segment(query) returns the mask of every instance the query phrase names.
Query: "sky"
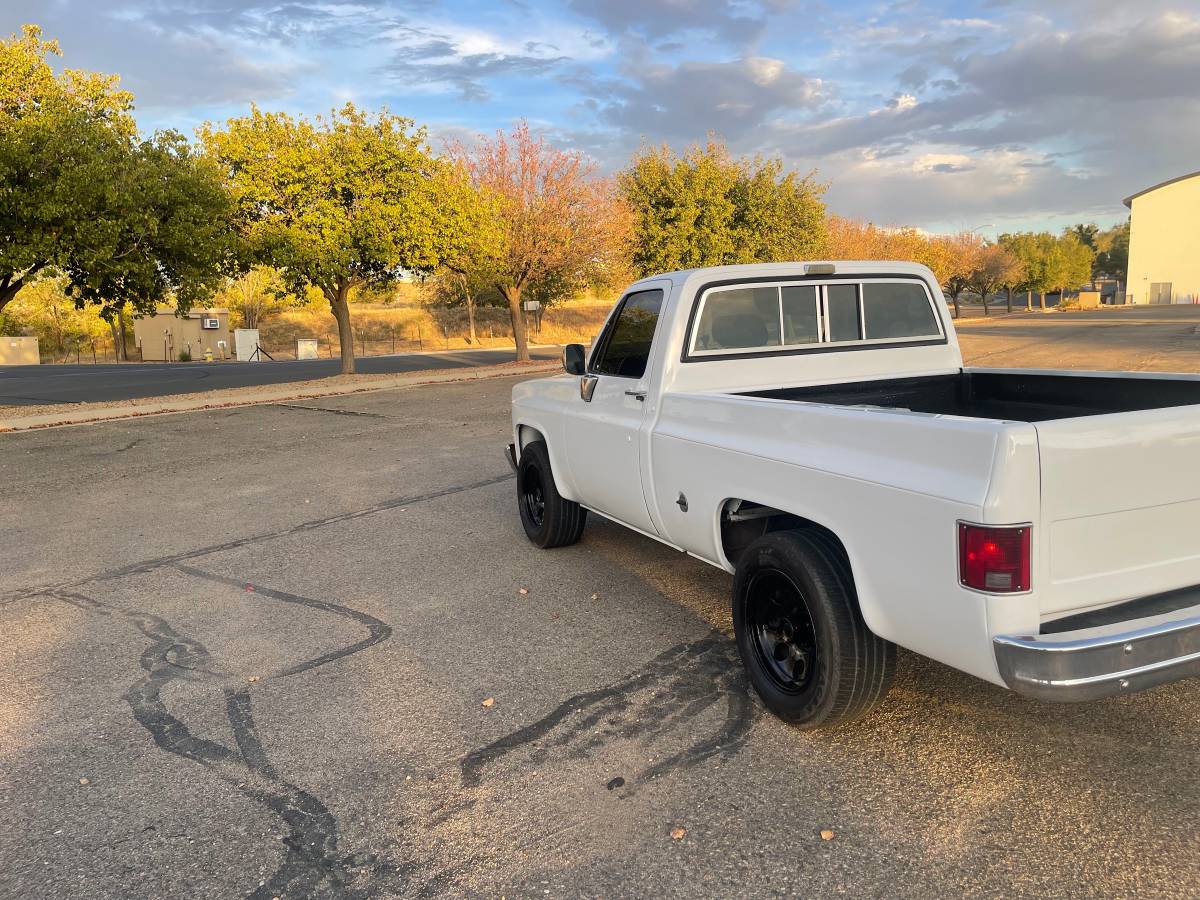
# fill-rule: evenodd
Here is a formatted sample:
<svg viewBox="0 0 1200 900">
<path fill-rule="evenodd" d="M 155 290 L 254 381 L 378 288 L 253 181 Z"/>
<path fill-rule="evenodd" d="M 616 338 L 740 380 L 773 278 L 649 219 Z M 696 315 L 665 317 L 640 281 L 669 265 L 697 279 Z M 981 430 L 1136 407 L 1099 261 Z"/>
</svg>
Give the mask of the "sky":
<svg viewBox="0 0 1200 900">
<path fill-rule="evenodd" d="M 121 74 L 123 86 L 134 92 L 142 129 L 176 128 L 190 134 L 198 124 L 244 113 L 251 104 L 312 116 L 350 101 L 371 108 L 383 107 L 428 126 L 432 146 L 505 128 L 522 117 L 553 142 L 588 153 L 602 173 L 616 171 L 641 144 L 667 143 L 678 150 L 715 132 L 737 153 L 772 155 L 828 184 L 825 200 L 832 212 L 889 226 L 910 225 L 933 231 L 975 229 L 987 236 L 1018 229 L 1059 229 L 1080 220 L 1112 225 L 1127 216 L 1121 199 L 1152 184 L 1200 169 L 1200 0 L 945 0 L 810 2 L 803 0 L 408 0 L 0 0 L 0 32 L 34 21 L 63 45 L 65 65 Z"/>
</svg>

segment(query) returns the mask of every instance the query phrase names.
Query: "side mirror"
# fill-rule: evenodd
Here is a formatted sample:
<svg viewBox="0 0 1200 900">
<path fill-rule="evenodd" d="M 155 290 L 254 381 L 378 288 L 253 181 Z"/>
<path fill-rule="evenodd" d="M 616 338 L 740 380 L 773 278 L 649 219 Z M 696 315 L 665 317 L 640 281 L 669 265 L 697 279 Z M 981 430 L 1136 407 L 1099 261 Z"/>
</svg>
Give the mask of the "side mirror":
<svg viewBox="0 0 1200 900">
<path fill-rule="evenodd" d="M 564 347 L 563 354 L 563 365 L 566 372 L 572 375 L 582 376 L 585 372 L 585 368 L 586 352 L 584 346 L 580 344 L 569 344 Z"/>
</svg>

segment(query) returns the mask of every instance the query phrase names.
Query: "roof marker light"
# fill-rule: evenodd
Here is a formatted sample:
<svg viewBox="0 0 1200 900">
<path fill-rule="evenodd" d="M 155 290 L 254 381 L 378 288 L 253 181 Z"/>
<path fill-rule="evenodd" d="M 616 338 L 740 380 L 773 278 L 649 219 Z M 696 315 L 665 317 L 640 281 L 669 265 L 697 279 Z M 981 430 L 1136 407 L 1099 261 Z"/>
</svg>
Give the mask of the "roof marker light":
<svg viewBox="0 0 1200 900">
<path fill-rule="evenodd" d="M 806 275 L 830 275 L 834 274 L 836 270 L 836 266 L 831 263 L 812 263 L 804 265 L 804 271 Z"/>
</svg>

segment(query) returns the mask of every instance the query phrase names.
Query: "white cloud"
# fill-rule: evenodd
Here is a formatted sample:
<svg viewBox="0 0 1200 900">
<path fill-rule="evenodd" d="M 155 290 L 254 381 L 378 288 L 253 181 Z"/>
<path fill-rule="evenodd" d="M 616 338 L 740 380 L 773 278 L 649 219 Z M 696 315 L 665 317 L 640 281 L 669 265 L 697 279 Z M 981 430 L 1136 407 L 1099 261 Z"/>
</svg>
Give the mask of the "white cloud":
<svg viewBox="0 0 1200 900">
<path fill-rule="evenodd" d="M 765 26 L 768 9 L 773 4 L 731 3 L 722 0 L 567 0 L 569 8 L 599 24 L 614 34 L 637 34 L 654 40 L 691 31 L 702 31 L 734 43 L 747 43 L 759 35 Z"/>
<path fill-rule="evenodd" d="M 687 61 L 677 65 L 641 65 L 629 74 L 629 80 L 596 85 L 601 120 L 632 134 L 672 139 L 695 140 L 713 131 L 738 144 L 753 138 L 770 118 L 782 114 L 792 115 L 816 108 L 827 97 L 824 82 L 795 70 L 779 59 L 747 57 L 724 62 Z"/>
</svg>

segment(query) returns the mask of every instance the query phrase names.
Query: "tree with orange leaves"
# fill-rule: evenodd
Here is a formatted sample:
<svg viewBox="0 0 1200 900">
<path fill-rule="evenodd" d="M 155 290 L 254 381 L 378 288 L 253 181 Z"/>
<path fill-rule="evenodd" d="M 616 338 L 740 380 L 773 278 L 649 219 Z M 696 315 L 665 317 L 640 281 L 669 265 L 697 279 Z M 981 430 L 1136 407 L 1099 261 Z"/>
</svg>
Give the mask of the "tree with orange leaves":
<svg viewBox="0 0 1200 900">
<path fill-rule="evenodd" d="M 828 218 L 825 254 L 829 259 L 848 259 L 914 261 L 929 267 L 940 284 L 949 277 L 953 268 L 950 249 L 946 239 L 938 235 L 932 235 L 910 226 L 888 227 L 832 215 Z"/>
<path fill-rule="evenodd" d="M 985 243 L 982 237 L 972 231 L 963 231 L 955 234 L 938 237 L 947 254 L 947 270 L 941 281 L 944 292 L 953 302 L 955 319 L 960 316 L 960 295 L 971 286 L 981 265 Z"/>
<path fill-rule="evenodd" d="M 458 142 L 449 148 L 450 155 L 465 165 L 478 189 L 493 200 L 500 234 L 500 250 L 487 263 L 490 279 L 509 306 L 517 361 L 530 359 L 522 302 L 523 294 L 538 285 L 552 281 L 576 285 L 617 282 L 625 273 L 626 257 L 631 234 L 631 216 L 611 180 L 596 177 L 593 165 L 578 151 L 555 149 L 521 120 L 509 135 L 499 131 L 494 138 L 480 138 L 472 149 Z"/>
<path fill-rule="evenodd" d="M 1006 288 L 1006 301 L 1007 311 L 1011 313 L 1011 288 L 1025 277 L 1025 268 L 1021 262 L 1007 247 L 999 243 L 989 243 L 980 252 L 976 269 L 971 279 L 971 286 L 982 298 L 984 314 L 988 316 L 987 295 L 1001 288 Z"/>
</svg>

